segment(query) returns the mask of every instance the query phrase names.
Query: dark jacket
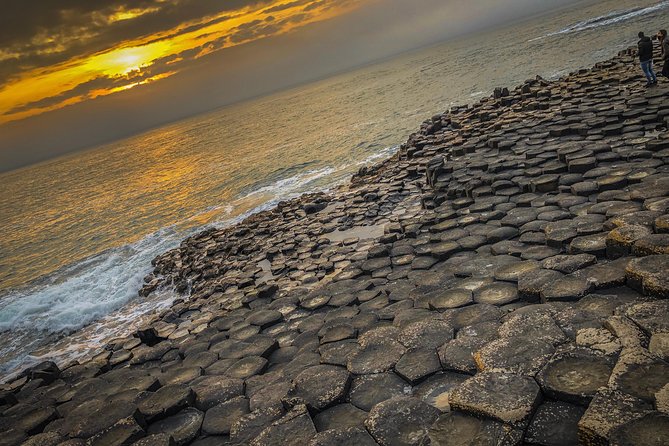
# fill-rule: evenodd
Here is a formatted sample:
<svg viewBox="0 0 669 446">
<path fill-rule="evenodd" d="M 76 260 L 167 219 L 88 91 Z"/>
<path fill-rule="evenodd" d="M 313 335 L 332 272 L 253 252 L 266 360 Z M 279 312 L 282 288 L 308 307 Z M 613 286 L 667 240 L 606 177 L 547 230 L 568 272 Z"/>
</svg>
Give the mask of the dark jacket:
<svg viewBox="0 0 669 446">
<path fill-rule="evenodd" d="M 668 36 L 662 41 L 663 59 L 664 60 L 669 60 L 669 36 Z"/>
<path fill-rule="evenodd" d="M 653 44 L 650 37 L 646 37 L 642 38 L 638 43 L 638 48 L 639 58 L 640 62 L 646 62 L 653 59 Z"/>
</svg>

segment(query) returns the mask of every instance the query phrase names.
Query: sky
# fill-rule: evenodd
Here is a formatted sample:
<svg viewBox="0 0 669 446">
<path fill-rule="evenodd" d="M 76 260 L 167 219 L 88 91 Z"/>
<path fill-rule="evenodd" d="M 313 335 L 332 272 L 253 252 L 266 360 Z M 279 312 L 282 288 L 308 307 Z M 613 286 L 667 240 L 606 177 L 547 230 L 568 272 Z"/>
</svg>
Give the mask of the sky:
<svg viewBox="0 0 669 446">
<path fill-rule="evenodd" d="M 5 171 L 66 153 L 128 136 L 159 125 L 239 101 L 314 80 L 417 47 L 502 24 L 575 2 L 571 0 L 94 0 L 3 0 L 0 18 L 0 171 Z"/>
</svg>

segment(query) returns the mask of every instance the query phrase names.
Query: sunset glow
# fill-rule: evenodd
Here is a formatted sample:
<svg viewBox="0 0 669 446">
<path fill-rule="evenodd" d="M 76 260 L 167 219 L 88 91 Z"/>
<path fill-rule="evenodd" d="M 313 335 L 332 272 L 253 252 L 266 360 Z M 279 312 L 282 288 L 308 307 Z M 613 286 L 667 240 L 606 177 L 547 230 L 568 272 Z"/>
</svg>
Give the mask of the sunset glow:
<svg viewBox="0 0 669 446">
<path fill-rule="evenodd" d="M 291 1 L 281 0 L 264 2 L 181 23 L 170 29 L 116 43 L 112 46 L 90 54 L 82 53 L 53 64 L 17 69 L 0 87 L 0 123 L 22 119 L 98 97 L 108 95 L 164 79 L 188 68 L 188 63 L 217 51 L 268 37 L 280 35 L 312 23 L 329 19 L 346 13 L 357 7 L 361 0 L 351 0 L 332 3 L 320 0 Z M 66 35 L 38 35 L 33 38 L 34 54 L 41 56 L 55 57 L 94 35 L 89 29 L 80 29 L 80 36 Z M 162 0 L 155 6 L 143 9 L 116 10 L 103 17 L 98 12 L 92 16 L 96 23 L 111 24 L 127 23 L 157 13 L 163 4 L 172 4 L 170 0 Z M 0 49 L 0 60 L 16 59 L 21 53 L 12 47 Z"/>
</svg>

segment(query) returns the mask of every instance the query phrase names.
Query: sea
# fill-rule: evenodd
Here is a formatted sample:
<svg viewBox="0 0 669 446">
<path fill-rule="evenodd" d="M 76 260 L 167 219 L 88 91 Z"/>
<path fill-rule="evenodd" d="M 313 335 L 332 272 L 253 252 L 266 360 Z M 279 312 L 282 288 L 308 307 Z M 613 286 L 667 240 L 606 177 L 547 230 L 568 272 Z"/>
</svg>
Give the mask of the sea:
<svg viewBox="0 0 669 446">
<path fill-rule="evenodd" d="M 137 295 L 144 277 L 152 270 L 151 258 L 179 245 L 183 239 L 207 227 L 232 225 L 249 215 L 306 192 L 331 189 L 348 180 L 357 170 L 391 156 L 422 121 L 455 105 L 476 102 L 501 86 L 513 87 L 537 75 L 552 80 L 610 57 L 636 43 L 638 30 L 654 35 L 661 28 L 669 28 L 669 1 L 645 0 L 587 1 L 500 28 L 414 50 L 330 78 L 186 119 L 139 135 L 0 175 L 0 382 L 35 362 L 54 358 L 61 366 L 97 354 L 110 339 L 127 335 L 179 297 L 172 289 L 162 289 L 147 298 Z"/>
</svg>

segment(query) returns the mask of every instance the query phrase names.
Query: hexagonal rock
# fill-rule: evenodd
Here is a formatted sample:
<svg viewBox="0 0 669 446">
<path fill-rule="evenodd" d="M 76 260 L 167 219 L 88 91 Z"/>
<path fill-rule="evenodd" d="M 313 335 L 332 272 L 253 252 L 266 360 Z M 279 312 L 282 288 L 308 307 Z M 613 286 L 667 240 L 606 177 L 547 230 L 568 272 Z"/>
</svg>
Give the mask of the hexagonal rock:
<svg viewBox="0 0 669 446">
<path fill-rule="evenodd" d="M 435 349 L 431 348 L 425 348 L 412 350 L 404 354 L 395 366 L 395 372 L 411 384 L 414 385 L 431 375 L 441 370 L 441 365 Z"/>
<path fill-rule="evenodd" d="M 249 324 L 258 326 L 263 329 L 267 328 L 283 320 L 283 315 L 279 311 L 273 310 L 265 309 L 263 310 L 258 310 L 253 312 L 246 318 L 246 322 Z"/>
<path fill-rule="evenodd" d="M 483 373 L 478 374 L 454 389 L 449 398 L 451 407 L 459 410 L 493 418 L 508 423 L 517 423 L 527 419 L 531 415 L 541 399 L 541 393 L 539 387 L 532 377 L 500 373 Z"/>
<path fill-rule="evenodd" d="M 511 373 L 534 376 L 548 361 L 556 351 L 552 344 L 533 338 L 513 337 L 499 339 L 491 342 L 475 353 L 474 357 L 477 367 L 480 371 L 491 372 Z"/>
<path fill-rule="evenodd" d="M 113 425 L 90 438 L 86 444 L 93 446 L 115 444 L 130 444 L 144 436 L 145 432 L 133 417 L 129 417 L 118 421 Z"/>
<path fill-rule="evenodd" d="M 132 444 L 132 446 L 175 446 L 175 442 L 171 436 L 163 433 L 159 434 L 155 434 L 147 436 L 139 440 Z M 78 445 L 68 445 L 66 446 L 80 446 Z M 65 446 L 64 442 L 61 446 Z"/>
<path fill-rule="evenodd" d="M 518 277 L 518 291 L 521 296 L 530 299 L 534 299 L 540 296 L 541 292 L 545 285 L 546 285 L 564 276 L 558 271 L 543 269 L 535 269 L 520 274 Z"/>
<path fill-rule="evenodd" d="M 295 407 L 280 419 L 273 421 L 271 425 L 263 430 L 259 435 L 250 442 L 251 446 L 277 445 L 302 446 L 308 443 L 316 434 L 316 430 L 305 406 L 301 405 Z"/>
<path fill-rule="evenodd" d="M 351 378 L 349 372 L 345 368 L 327 365 L 320 365 L 308 368 L 302 372 L 294 379 L 291 387 L 284 401 L 290 406 L 295 406 L 300 404 L 304 404 L 311 410 L 322 410 L 342 400 L 348 391 Z"/>
<path fill-rule="evenodd" d="M 348 428 L 346 429 L 331 429 L 320 433 L 313 437 L 308 446 L 344 446 L 348 445 L 363 446 L 379 446 L 364 428 Z"/>
<path fill-rule="evenodd" d="M 608 440 L 612 432 L 630 422 L 638 419 L 651 412 L 652 406 L 636 398 L 618 391 L 613 391 L 607 389 L 597 393 L 579 422 L 579 439 L 582 444 L 609 444 Z"/>
<path fill-rule="evenodd" d="M 187 408 L 176 414 L 150 425 L 147 430 L 148 434 L 165 433 L 173 437 L 176 445 L 179 446 L 187 444 L 197 436 L 200 430 L 204 416 L 202 412 L 194 408 Z"/>
<path fill-rule="evenodd" d="M 381 373 L 386 372 L 392 369 L 402 356 L 406 350 L 402 345 L 396 342 L 389 342 L 384 344 L 372 344 L 365 347 L 350 358 L 347 365 L 348 370 L 352 373 L 359 375 Z"/>
<path fill-rule="evenodd" d="M 43 432 L 43 433 L 32 436 L 27 440 L 20 446 L 56 446 L 61 444 L 64 439 L 62 435 L 56 432 Z"/>
<path fill-rule="evenodd" d="M 250 412 L 248 399 L 242 396 L 239 396 L 216 406 L 206 411 L 202 427 L 203 432 L 209 435 L 225 435 L 229 434 L 232 424 L 242 416 Z"/>
<path fill-rule="evenodd" d="M 430 318 L 409 324 L 401 331 L 398 337 L 398 341 L 408 349 L 429 348 L 435 349 L 449 340 L 453 339 L 454 332 L 452 326 L 443 320 L 433 319 Z"/>
<path fill-rule="evenodd" d="M 526 260 L 528 261 L 517 262 L 505 265 L 495 270 L 494 276 L 496 280 L 512 282 L 517 282 L 520 275 L 537 269 L 542 266 L 539 262 L 532 260 Z"/>
<path fill-rule="evenodd" d="M 230 439 L 233 444 L 246 444 L 256 437 L 271 423 L 275 420 L 280 418 L 284 413 L 283 409 L 279 407 L 269 407 L 264 409 L 259 409 L 241 417 L 234 422 L 230 430 Z"/>
<path fill-rule="evenodd" d="M 544 285 L 541 289 L 541 298 L 542 302 L 569 301 L 575 301 L 580 299 L 594 290 L 594 283 L 584 278 L 574 275 L 567 275 Z"/>
<path fill-rule="evenodd" d="M 449 398 L 450 392 L 470 377 L 464 374 L 448 372 L 443 372 L 432 376 L 417 386 L 413 388 L 413 396 L 420 399 L 443 412 L 450 411 Z"/>
<path fill-rule="evenodd" d="M 195 402 L 195 406 L 199 409 L 205 411 L 232 398 L 243 395 L 244 391 L 244 382 L 239 379 L 229 378 L 221 376 L 203 376 L 192 383 L 192 388 L 196 395 Z"/>
<path fill-rule="evenodd" d="M 626 281 L 626 276 L 625 269 L 631 259 L 627 257 L 624 257 L 605 264 L 596 264 L 575 272 L 573 275 L 584 279 L 590 282 L 598 289 L 615 287 L 616 286 L 624 285 Z"/>
<path fill-rule="evenodd" d="M 438 446 L 455 444 L 462 445 L 476 445 L 515 446 L 521 444 L 523 431 L 495 420 L 477 417 L 457 412 L 448 412 L 441 415 L 430 428 L 428 435 L 432 445 Z"/>
<path fill-rule="evenodd" d="M 477 370 L 476 363 L 473 356 L 475 352 L 486 344 L 486 340 L 473 337 L 462 337 L 451 341 L 445 344 L 438 349 L 439 358 L 443 368 L 446 370 L 451 370 L 464 373 L 475 374 Z"/>
<path fill-rule="evenodd" d="M 265 358 L 257 356 L 248 356 L 232 364 L 225 372 L 226 375 L 232 378 L 245 379 L 257 374 L 259 374 L 263 372 L 267 366 L 268 362 Z"/>
<path fill-rule="evenodd" d="M 600 388 L 607 386 L 614 365 L 611 358 L 584 351 L 574 351 L 558 355 L 550 361 L 546 365 L 537 376 L 537 380 L 541 386 L 545 394 L 558 400 L 579 404 L 587 405 Z"/>
<path fill-rule="evenodd" d="M 658 297 L 665 298 L 669 298 L 669 278 L 666 273 L 669 269 L 669 255 L 657 255 L 653 256 L 649 256 L 632 260 L 628 265 L 626 269 L 626 273 L 628 284 L 632 287 L 646 294 Z"/>
<path fill-rule="evenodd" d="M 539 406 L 527 430 L 525 437 L 525 442 L 533 445 L 552 446 L 569 446 L 578 444 L 578 423 L 585 412 L 585 408 L 562 402 L 547 401 Z"/>
<path fill-rule="evenodd" d="M 355 340 L 346 340 L 322 345 L 318 348 L 321 358 L 320 362 L 323 364 L 346 366 L 350 358 L 360 350 L 360 347 Z"/>
<path fill-rule="evenodd" d="M 632 253 L 636 256 L 643 256 L 654 255 L 669 254 L 669 234 L 651 234 L 636 241 L 632 249 Z"/>
<path fill-rule="evenodd" d="M 517 301 L 519 297 L 517 286 L 512 284 L 496 282 L 479 288 L 474 294 L 474 301 L 478 303 L 494 305 L 500 306 Z"/>
<path fill-rule="evenodd" d="M 630 254 L 632 248 L 636 241 L 653 233 L 648 227 L 639 225 L 628 225 L 626 226 L 619 227 L 609 232 L 606 239 L 606 252 L 608 258 L 615 259 Z"/>
<path fill-rule="evenodd" d="M 597 258 L 589 254 L 578 254 L 574 255 L 559 255 L 543 260 L 542 267 L 546 269 L 555 270 L 565 274 L 569 274 L 594 264 L 597 262 Z"/>
<path fill-rule="evenodd" d="M 606 246 L 607 248 L 606 240 L 607 234 L 599 233 L 574 238 L 569 245 L 568 252 L 571 254 L 576 254 L 583 253 L 595 255 L 597 257 L 604 257 L 606 253 Z"/>
<path fill-rule="evenodd" d="M 449 310 L 443 313 L 443 319 L 452 326 L 455 330 L 482 322 L 491 321 L 497 321 L 503 316 L 504 312 L 495 306 L 487 304 L 473 304 L 465 307 Z"/>
<path fill-rule="evenodd" d="M 422 444 L 427 436 L 429 428 L 440 415 L 440 411 L 416 398 L 408 397 L 397 397 L 378 404 L 373 408 L 364 424 L 370 433 L 381 446 L 405 446 Z"/>
<path fill-rule="evenodd" d="M 522 337 L 528 339 L 540 339 L 551 344 L 556 346 L 569 340 L 562 330 L 546 310 L 540 310 L 532 311 L 533 308 L 541 308 L 539 305 L 524 307 L 522 310 L 528 309 L 527 312 L 518 311 L 511 313 L 498 330 L 499 335 L 505 338 Z"/>
<path fill-rule="evenodd" d="M 663 300 L 661 301 L 653 301 L 636 304 L 630 307 L 626 310 L 625 315 L 643 329 L 646 334 L 650 335 L 658 333 L 669 333 L 669 301 Z"/>
<path fill-rule="evenodd" d="M 355 427 L 360 428 L 364 428 L 364 422 L 368 415 L 368 413 L 348 403 L 334 406 L 318 414 L 314 418 L 314 423 L 318 432 L 321 432 L 332 429 L 345 429 Z"/>
<path fill-rule="evenodd" d="M 395 397 L 404 396 L 410 392 L 411 388 L 407 383 L 395 374 L 391 372 L 378 374 L 364 375 L 355 378 L 352 382 L 349 397 L 350 402 L 357 407 L 365 411 L 369 411 L 377 404 Z"/>
<path fill-rule="evenodd" d="M 473 301 L 472 293 L 470 290 L 462 289 L 452 289 L 448 290 L 438 290 L 429 294 L 428 299 L 428 303 L 431 309 L 439 310 L 450 309 L 461 307 L 471 304 Z"/>
<path fill-rule="evenodd" d="M 191 388 L 183 385 L 169 385 L 161 388 L 157 391 L 139 402 L 138 407 L 139 411 L 149 420 L 156 419 L 171 415 L 192 404 L 195 400 L 195 394 Z"/>
<path fill-rule="evenodd" d="M 653 446 L 665 446 L 669 437 L 669 416 L 658 413 L 652 413 L 631 421 L 615 429 L 610 435 L 610 444 L 613 446 L 634 446 L 638 445 Z"/>
</svg>

